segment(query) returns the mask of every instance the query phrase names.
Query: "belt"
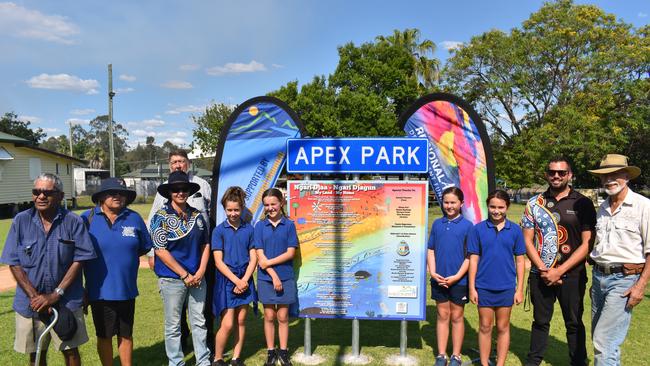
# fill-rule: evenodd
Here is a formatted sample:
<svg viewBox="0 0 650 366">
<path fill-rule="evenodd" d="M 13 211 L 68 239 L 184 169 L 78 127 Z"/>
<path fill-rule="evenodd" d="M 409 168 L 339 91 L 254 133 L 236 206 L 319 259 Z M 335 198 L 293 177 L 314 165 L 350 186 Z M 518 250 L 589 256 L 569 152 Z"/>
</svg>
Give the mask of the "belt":
<svg viewBox="0 0 650 366">
<path fill-rule="evenodd" d="M 617 273 L 623 272 L 623 265 L 618 264 L 616 265 L 601 265 L 595 262 L 594 267 L 595 269 L 600 272 L 607 275 Z"/>
<path fill-rule="evenodd" d="M 644 263 L 638 264 L 629 263 L 621 264 L 605 265 L 601 265 L 595 262 L 594 268 L 598 271 L 604 274 L 608 275 L 616 273 L 622 273 L 627 276 L 628 275 L 632 275 L 639 274 L 643 271 Z"/>
</svg>

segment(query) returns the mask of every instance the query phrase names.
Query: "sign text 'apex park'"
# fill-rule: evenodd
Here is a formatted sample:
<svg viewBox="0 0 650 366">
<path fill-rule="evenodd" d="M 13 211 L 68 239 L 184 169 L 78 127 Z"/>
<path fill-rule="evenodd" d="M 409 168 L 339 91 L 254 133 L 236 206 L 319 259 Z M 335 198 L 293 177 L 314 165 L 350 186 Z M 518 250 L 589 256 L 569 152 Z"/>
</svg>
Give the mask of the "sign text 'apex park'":
<svg viewBox="0 0 650 366">
<path fill-rule="evenodd" d="M 287 141 L 287 171 L 291 173 L 380 173 L 423 173 L 427 172 L 428 144 L 427 139 L 411 138 L 333 138 L 331 139 L 291 139 Z"/>
</svg>

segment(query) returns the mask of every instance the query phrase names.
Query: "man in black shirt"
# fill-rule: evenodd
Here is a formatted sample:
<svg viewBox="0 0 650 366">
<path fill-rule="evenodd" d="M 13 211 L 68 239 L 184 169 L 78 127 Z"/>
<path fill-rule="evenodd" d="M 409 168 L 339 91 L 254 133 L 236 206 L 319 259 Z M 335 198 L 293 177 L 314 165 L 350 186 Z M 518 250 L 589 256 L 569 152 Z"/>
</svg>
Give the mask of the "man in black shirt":
<svg viewBox="0 0 650 366">
<path fill-rule="evenodd" d="M 559 301 L 565 323 L 570 362 L 574 366 L 587 366 L 586 339 L 585 328 L 582 318 L 584 308 L 583 301 L 587 279 L 585 267 L 585 260 L 594 236 L 596 220 L 596 212 L 592 201 L 573 189 L 569 184 L 572 177 L 571 164 L 563 157 L 551 159 L 544 174 L 549 186 L 544 193 L 534 196 L 528 203 L 522 219 L 523 231 L 527 249 L 527 254 L 532 264 L 529 280 L 529 286 L 534 318 L 531 329 L 531 342 L 526 365 L 540 365 L 546 349 L 550 322 L 552 318 L 555 300 Z"/>
</svg>

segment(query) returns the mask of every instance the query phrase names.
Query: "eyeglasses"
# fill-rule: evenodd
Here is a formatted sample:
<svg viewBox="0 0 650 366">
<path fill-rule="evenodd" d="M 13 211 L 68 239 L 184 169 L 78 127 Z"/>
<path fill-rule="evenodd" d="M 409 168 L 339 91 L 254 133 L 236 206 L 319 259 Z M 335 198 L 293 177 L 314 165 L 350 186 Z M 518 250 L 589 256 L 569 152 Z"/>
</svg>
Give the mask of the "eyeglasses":
<svg viewBox="0 0 650 366">
<path fill-rule="evenodd" d="M 566 170 L 554 170 L 548 169 L 547 171 L 546 169 L 546 174 L 550 177 L 552 177 L 556 175 L 557 174 L 561 177 L 566 177 L 569 172 Z"/>
<path fill-rule="evenodd" d="M 32 194 L 37 197 L 41 195 L 42 194 L 46 196 L 46 197 L 50 197 L 60 192 L 56 189 L 50 190 L 36 189 L 32 189 Z"/>
<path fill-rule="evenodd" d="M 181 193 L 186 193 L 186 194 L 190 192 L 190 188 L 185 186 L 182 186 L 178 187 L 171 187 L 170 190 L 173 193 L 178 193 L 183 192 Z"/>
</svg>

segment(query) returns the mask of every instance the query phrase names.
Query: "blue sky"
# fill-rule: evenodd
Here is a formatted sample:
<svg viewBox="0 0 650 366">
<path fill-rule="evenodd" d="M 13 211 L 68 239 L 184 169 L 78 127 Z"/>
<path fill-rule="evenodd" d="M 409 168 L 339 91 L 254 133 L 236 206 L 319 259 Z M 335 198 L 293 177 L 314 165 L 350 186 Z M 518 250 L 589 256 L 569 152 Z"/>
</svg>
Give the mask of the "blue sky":
<svg viewBox="0 0 650 366">
<path fill-rule="evenodd" d="M 133 146 L 151 134 L 159 145 L 166 140 L 187 146 L 192 140 L 192 114 L 199 114 L 212 102 L 235 104 L 276 89 L 290 81 L 309 82 L 314 75 L 326 75 L 333 72 L 338 62 L 337 46 L 350 42 L 357 44 L 373 40 L 377 35 L 390 35 L 394 29 L 418 28 L 424 37 L 437 43 L 436 57 L 444 61 L 449 55 L 448 48 L 490 29 L 508 30 L 519 25 L 541 6 L 542 1 L 503 0 L 487 1 L 368 1 L 364 0 L 326 1 L 298 0 L 276 1 L 87 1 L 59 0 L 0 2 L 0 84 L 0 114 L 12 111 L 46 131 L 49 137 L 67 133 L 69 123 L 87 124 L 95 116 L 107 113 L 108 63 L 113 64 L 114 120 L 124 124 L 129 133 L 129 144 Z M 626 22 L 638 27 L 649 23 L 650 2 L 646 0 L 591 1 Z"/>
</svg>

